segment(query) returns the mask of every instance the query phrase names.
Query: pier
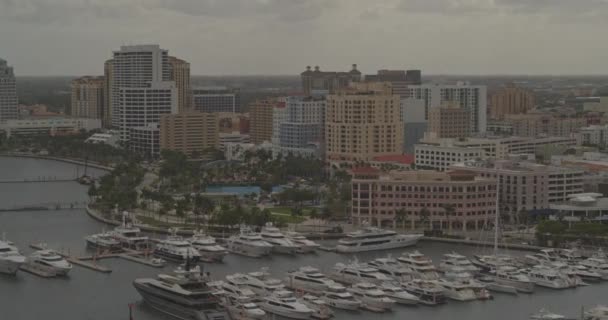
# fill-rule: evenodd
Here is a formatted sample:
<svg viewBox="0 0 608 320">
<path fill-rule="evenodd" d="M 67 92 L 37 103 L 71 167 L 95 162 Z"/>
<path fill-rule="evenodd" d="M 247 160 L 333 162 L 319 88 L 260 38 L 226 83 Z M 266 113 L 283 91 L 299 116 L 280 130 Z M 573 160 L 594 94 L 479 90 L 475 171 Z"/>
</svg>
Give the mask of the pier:
<svg viewBox="0 0 608 320">
<path fill-rule="evenodd" d="M 14 179 L 6 179 L 0 180 L 0 184 L 6 184 L 27 183 L 47 183 L 68 182 L 77 181 L 77 179 L 75 178 L 49 177 L 38 177 L 36 178 Z"/>
</svg>

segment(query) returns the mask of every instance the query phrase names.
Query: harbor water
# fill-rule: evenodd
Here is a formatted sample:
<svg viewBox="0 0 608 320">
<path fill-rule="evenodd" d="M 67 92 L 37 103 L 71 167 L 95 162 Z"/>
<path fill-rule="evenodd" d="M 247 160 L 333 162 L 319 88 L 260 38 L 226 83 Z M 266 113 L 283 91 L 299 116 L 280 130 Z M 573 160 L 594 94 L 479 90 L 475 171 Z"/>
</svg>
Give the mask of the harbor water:
<svg viewBox="0 0 608 320">
<path fill-rule="evenodd" d="M 134 303 L 134 320 L 151 320 L 170 319 L 147 307 L 142 302 L 132 285 L 133 279 L 141 277 L 155 277 L 161 270 L 119 259 L 108 259 L 100 262 L 114 271 L 108 275 L 75 266 L 68 278 L 44 279 L 25 273 L 19 273 L 16 277 L 0 276 L 0 320 L 111 320 L 128 319 L 128 305 Z M 495 294 L 495 300 L 460 303 L 451 301 L 446 305 L 435 307 L 408 307 L 396 306 L 392 312 L 381 314 L 336 312 L 336 319 L 381 319 L 386 320 L 409 319 L 431 319 L 504 320 L 525 319 L 542 308 L 572 317 L 578 316 L 582 306 L 591 307 L 601 303 L 608 304 L 608 281 L 590 286 L 567 290 L 551 290 L 538 288 L 534 294 L 514 296 Z M 29 243 L 46 242 L 50 248 L 70 250 L 73 256 L 86 253 L 83 237 L 109 227 L 91 219 L 83 209 L 65 210 L 0 212 L 0 230 L 26 254 L 31 252 Z M 404 250 L 391 251 L 345 255 L 329 252 L 291 257 L 275 255 L 269 258 L 257 259 L 228 255 L 223 264 L 205 264 L 203 268 L 218 280 L 231 273 L 255 271 L 267 266 L 274 277 L 283 278 L 286 271 L 307 265 L 318 267 L 328 273 L 336 262 L 346 262 L 353 259 L 362 261 L 391 254 L 398 257 Z M 87 187 L 73 182 L 26 183 L 0 184 L 0 207 L 10 205 L 23 205 L 59 201 L 67 203 L 87 201 Z M 0 158 L 0 180 L 27 178 L 42 176 L 72 177 L 77 170 L 74 165 L 53 161 L 30 159 Z M 438 264 L 443 254 L 455 251 L 468 256 L 488 250 L 471 246 L 434 243 L 421 243 L 416 249 L 428 255 Z M 173 266 L 167 266 L 164 271 L 170 271 Z"/>
</svg>

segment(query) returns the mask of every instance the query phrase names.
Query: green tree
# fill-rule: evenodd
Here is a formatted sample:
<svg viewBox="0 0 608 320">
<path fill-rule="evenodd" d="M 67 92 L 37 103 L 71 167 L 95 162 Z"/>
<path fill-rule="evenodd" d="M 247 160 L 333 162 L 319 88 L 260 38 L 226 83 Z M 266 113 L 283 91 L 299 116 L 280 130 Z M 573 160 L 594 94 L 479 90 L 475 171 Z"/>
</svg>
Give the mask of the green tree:
<svg viewBox="0 0 608 320">
<path fill-rule="evenodd" d="M 397 222 L 401 222 L 402 226 L 402 229 L 405 229 L 405 223 L 407 215 L 407 213 L 405 209 L 403 208 L 399 208 L 395 213 L 396 218 Z"/>
<path fill-rule="evenodd" d="M 424 229 L 429 229 L 429 227 L 432 223 L 432 221 L 430 219 L 430 212 L 426 207 L 422 207 L 419 213 L 419 222 L 422 224 Z"/>
</svg>

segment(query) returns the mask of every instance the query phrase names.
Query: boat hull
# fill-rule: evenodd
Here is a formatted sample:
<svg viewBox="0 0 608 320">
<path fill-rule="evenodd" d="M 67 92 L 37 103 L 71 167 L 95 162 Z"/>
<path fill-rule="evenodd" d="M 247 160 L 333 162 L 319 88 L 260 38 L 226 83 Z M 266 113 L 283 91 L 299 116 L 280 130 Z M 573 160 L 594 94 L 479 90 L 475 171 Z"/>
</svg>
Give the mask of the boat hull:
<svg viewBox="0 0 608 320">
<path fill-rule="evenodd" d="M 420 237 L 411 237 L 411 239 L 400 241 L 394 241 L 386 243 L 375 245 L 363 245 L 351 246 L 339 244 L 335 247 L 337 253 L 353 253 L 369 251 L 383 250 L 387 250 L 414 246 L 419 242 Z"/>
<path fill-rule="evenodd" d="M 533 282 L 522 282 L 505 279 L 499 278 L 495 278 L 495 282 L 499 285 L 513 288 L 519 292 L 526 293 L 533 293 L 535 289 L 535 283 Z"/>
<path fill-rule="evenodd" d="M 257 258 L 269 255 L 272 249 L 272 247 L 253 246 L 245 245 L 238 243 L 229 243 L 228 249 L 233 253 L 246 256 L 251 257 Z"/>
<path fill-rule="evenodd" d="M 0 274 L 16 275 L 20 267 L 24 262 L 14 260 L 10 260 L 0 259 Z"/>
<path fill-rule="evenodd" d="M 339 309 L 346 310 L 355 311 L 361 308 L 361 302 L 347 301 L 341 301 L 325 298 L 321 298 L 330 306 Z"/>
<path fill-rule="evenodd" d="M 161 258 L 176 262 L 184 262 L 188 259 L 190 262 L 195 263 L 199 262 L 201 257 L 199 256 L 188 257 L 184 257 L 183 255 L 174 254 L 164 251 L 156 249 L 153 254 L 158 257 Z"/>
<path fill-rule="evenodd" d="M 312 310 L 308 312 L 296 312 L 285 310 L 282 308 L 277 308 L 273 306 L 272 306 L 266 302 L 265 302 L 260 305 L 262 309 L 268 313 L 270 313 L 284 317 L 294 319 L 299 319 L 303 320 L 310 319 L 312 315 Z"/>
</svg>

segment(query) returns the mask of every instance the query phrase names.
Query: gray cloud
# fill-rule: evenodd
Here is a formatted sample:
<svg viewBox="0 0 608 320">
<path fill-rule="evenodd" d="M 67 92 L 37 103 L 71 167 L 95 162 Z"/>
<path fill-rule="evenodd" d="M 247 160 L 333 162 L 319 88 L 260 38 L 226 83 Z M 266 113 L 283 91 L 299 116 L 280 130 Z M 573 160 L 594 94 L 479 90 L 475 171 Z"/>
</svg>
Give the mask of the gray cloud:
<svg viewBox="0 0 608 320">
<path fill-rule="evenodd" d="M 5 19 L 23 23 L 40 24 L 58 23 L 67 24 L 75 20 L 86 20 L 91 18 L 98 19 L 114 19 L 125 18 L 136 13 L 137 9 L 136 0 L 129 3 L 115 0 L 63 0 L 59 1 L 47 0 L 0 0 L 0 17 Z"/>
<path fill-rule="evenodd" d="M 595 15 L 608 13 L 608 0 L 401 0 L 399 8 L 405 11 L 436 14 L 473 14 L 477 13 L 524 14 L 537 14 L 554 15 L 558 14 L 581 15 Z"/>
</svg>

